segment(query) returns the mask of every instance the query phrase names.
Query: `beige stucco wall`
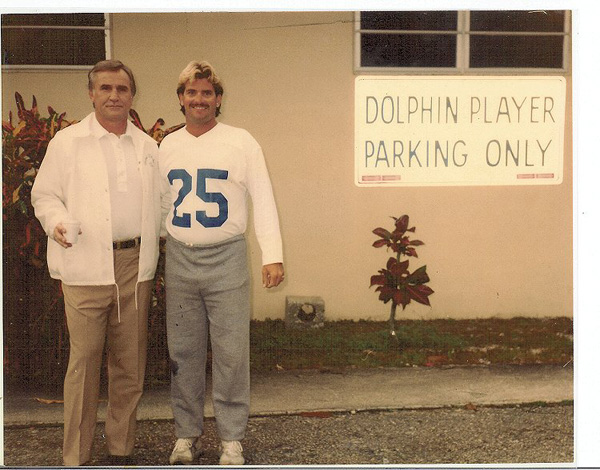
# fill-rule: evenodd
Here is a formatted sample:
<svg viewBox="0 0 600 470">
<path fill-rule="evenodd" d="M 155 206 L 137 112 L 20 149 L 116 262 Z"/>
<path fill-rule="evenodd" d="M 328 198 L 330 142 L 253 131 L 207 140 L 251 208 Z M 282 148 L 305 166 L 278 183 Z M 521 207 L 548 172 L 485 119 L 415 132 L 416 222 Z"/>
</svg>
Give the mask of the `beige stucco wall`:
<svg viewBox="0 0 600 470">
<path fill-rule="evenodd" d="M 572 134 L 570 110 L 566 122 L 564 182 L 557 186 L 359 188 L 354 185 L 353 113 L 354 99 L 352 12 L 257 12 L 253 13 L 113 14 L 113 55 L 133 67 L 140 91 L 134 105 L 147 127 L 161 116 L 168 126 L 183 122 L 174 90 L 180 70 L 193 58 L 211 61 L 225 82 L 222 122 L 248 129 L 263 146 L 279 207 L 285 253 L 286 281 L 276 290 L 264 291 L 260 285 L 259 247 L 250 235 L 254 281 L 254 318 L 283 318 L 286 295 L 316 295 L 324 298 L 327 319 L 386 319 L 389 309 L 369 286 L 370 276 L 383 266 L 390 254 L 370 246 L 376 237 L 370 232 L 377 226 L 391 227 L 391 216 L 409 215 L 417 237 L 425 242 L 411 268 L 426 264 L 431 278 L 431 308 L 413 303 L 400 315 L 405 318 L 457 318 L 572 315 L 573 262 L 572 251 Z M 50 105 L 78 120 L 91 110 L 85 90 L 85 73 L 53 73 L 3 73 L 3 117 L 13 101 L 14 90 L 20 91 L 29 103 L 31 93 L 36 95 L 41 106 Z M 571 79 L 567 76 L 567 110 L 571 109 Z"/>
</svg>

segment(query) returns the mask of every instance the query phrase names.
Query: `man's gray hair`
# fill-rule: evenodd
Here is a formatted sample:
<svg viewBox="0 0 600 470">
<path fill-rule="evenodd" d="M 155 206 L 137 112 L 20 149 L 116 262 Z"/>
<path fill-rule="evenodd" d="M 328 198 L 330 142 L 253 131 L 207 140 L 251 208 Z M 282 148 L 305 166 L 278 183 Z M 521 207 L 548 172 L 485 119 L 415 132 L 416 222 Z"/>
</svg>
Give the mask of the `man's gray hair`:
<svg viewBox="0 0 600 470">
<path fill-rule="evenodd" d="M 93 91 L 94 83 L 97 73 L 105 71 L 113 71 L 115 72 L 121 70 L 125 71 L 129 77 L 130 81 L 130 87 L 133 97 L 136 93 L 136 86 L 134 77 L 133 73 L 129 67 L 125 65 L 120 61 L 116 60 L 103 60 L 94 65 L 92 69 L 88 74 L 88 87 L 89 91 Z"/>
</svg>

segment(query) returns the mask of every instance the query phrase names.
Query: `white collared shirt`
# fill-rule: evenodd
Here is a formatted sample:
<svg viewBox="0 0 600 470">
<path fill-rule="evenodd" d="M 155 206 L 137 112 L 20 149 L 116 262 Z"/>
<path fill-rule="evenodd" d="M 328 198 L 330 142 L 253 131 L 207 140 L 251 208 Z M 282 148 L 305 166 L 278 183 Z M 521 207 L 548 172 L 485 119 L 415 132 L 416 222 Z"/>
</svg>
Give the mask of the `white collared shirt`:
<svg viewBox="0 0 600 470">
<path fill-rule="evenodd" d="M 126 132 L 120 136 L 110 133 L 99 124 L 97 119 L 92 119 L 92 133 L 98 137 L 107 166 L 110 197 L 113 241 L 129 240 L 140 236 L 141 232 L 142 196 L 142 182 L 129 125 Z"/>
</svg>

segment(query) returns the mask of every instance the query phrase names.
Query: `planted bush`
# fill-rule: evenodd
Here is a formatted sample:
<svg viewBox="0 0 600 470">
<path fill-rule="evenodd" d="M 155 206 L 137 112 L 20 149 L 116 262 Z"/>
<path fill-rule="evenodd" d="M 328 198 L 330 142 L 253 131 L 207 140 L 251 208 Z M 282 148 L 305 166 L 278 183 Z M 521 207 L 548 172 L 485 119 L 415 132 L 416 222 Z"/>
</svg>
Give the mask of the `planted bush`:
<svg viewBox="0 0 600 470">
<path fill-rule="evenodd" d="M 384 304 L 391 301 L 390 316 L 388 322 L 391 336 L 397 337 L 395 327 L 395 319 L 397 306 L 402 305 L 403 311 L 412 300 L 425 305 L 430 305 L 429 296 L 435 292 L 427 284 L 430 280 L 426 270 L 426 266 L 422 266 L 411 273 L 409 269 L 409 260 L 400 260 L 403 258 L 418 257 L 416 248 L 425 244 L 419 240 L 411 240 L 407 232 L 415 233 L 415 227 L 409 228 L 409 215 L 404 215 L 399 218 L 393 217 L 395 226 L 392 232 L 380 227 L 372 231 L 380 238 L 373 243 L 375 248 L 386 247 L 396 254 L 389 258 L 385 268 L 379 270 L 378 274 L 371 277 L 370 287 L 377 286 L 376 290 L 379 294 L 379 298 Z"/>
</svg>

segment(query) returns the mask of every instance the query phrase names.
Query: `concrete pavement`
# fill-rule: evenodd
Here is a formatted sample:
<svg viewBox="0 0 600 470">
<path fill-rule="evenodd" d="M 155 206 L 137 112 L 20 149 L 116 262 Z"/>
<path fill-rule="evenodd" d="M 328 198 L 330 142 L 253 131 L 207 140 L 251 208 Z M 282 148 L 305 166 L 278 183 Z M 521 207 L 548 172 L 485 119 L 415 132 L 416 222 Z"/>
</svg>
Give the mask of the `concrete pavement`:
<svg viewBox="0 0 600 470">
<path fill-rule="evenodd" d="M 253 375 L 251 391 L 251 416 L 302 413 L 303 412 L 430 408 L 472 405 L 512 405 L 535 402 L 555 403 L 573 399 L 573 366 L 540 366 L 483 366 L 432 368 L 423 367 L 394 369 L 346 369 L 342 371 L 280 371 Z M 4 398 L 4 425 L 61 424 L 63 419 L 63 408 L 60 394 L 41 394 L 34 391 L 7 392 Z M 138 419 L 143 420 L 172 419 L 168 386 L 145 391 L 138 410 Z M 100 401 L 98 418 L 102 422 L 106 415 L 106 399 Z M 206 405 L 206 417 L 215 416 L 210 399 Z M 50 400 L 46 404 L 35 399 Z"/>
</svg>

